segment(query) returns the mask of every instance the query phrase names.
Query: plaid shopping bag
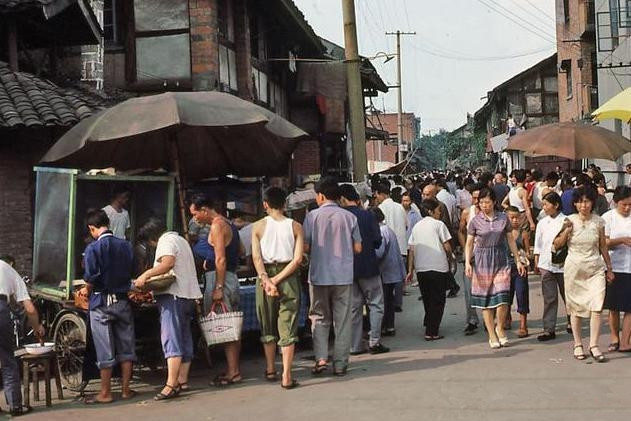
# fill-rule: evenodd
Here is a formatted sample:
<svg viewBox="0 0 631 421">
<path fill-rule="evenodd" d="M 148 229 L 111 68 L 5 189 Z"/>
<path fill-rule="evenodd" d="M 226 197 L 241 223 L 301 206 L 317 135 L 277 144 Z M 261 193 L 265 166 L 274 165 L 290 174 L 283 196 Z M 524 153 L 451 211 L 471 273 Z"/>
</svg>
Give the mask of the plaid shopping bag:
<svg viewBox="0 0 631 421">
<path fill-rule="evenodd" d="M 243 322 L 243 312 L 239 311 L 233 312 L 228 312 L 225 304 L 221 301 L 222 313 L 216 313 L 215 308 L 217 303 L 213 303 L 209 315 L 199 317 L 199 325 L 208 346 L 237 341 L 241 338 Z"/>
</svg>

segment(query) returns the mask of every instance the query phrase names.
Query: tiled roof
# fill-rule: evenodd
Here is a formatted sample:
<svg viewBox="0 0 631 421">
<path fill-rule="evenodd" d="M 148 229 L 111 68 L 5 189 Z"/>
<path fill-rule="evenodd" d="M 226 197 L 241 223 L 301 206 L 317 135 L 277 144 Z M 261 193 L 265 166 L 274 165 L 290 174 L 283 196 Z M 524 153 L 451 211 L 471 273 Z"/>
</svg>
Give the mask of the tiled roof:
<svg viewBox="0 0 631 421">
<path fill-rule="evenodd" d="M 30 74 L 21 72 L 12 72 L 4 62 L 0 62 L 0 127 L 66 126 L 74 124 L 108 105 L 105 100 L 97 95 L 74 88 L 64 88 Z"/>
</svg>

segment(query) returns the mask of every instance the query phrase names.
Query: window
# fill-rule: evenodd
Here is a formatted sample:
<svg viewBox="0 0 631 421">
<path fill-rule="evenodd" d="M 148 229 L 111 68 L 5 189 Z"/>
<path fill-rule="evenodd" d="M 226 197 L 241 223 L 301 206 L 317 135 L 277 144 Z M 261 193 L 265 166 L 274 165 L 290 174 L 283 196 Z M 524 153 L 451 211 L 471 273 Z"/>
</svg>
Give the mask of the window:
<svg viewBox="0 0 631 421">
<path fill-rule="evenodd" d="M 217 4 L 217 8 L 218 30 L 220 39 L 222 39 L 230 42 L 234 42 L 234 29 L 233 6 L 233 2 L 228 0 L 218 0 Z"/>
<path fill-rule="evenodd" d="M 539 114 L 543 112 L 542 105 L 542 99 L 540 93 L 525 93 L 526 105 L 526 114 Z"/>
<path fill-rule="evenodd" d="M 573 94 L 572 68 L 571 59 L 562 60 L 559 66 L 559 73 L 566 73 L 566 95 L 567 99 L 571 98 Z"/>
<path fill-rule="evenodd" d="M 251 56 L 260 60 L 265 60 L 267 57 L 267 46 L 265 40 L 265 24 L 259 15 L 256 15 L 257 11 L 255 8 L 249 16 L 250 30 L 250 40 Z"/>
<path fill-rule="evenodd" d="M 567 70 L 566 77 L 566 81 L 567 97 L 568 99 L 572 97 L 573 95 L 573 86 L 572 71 L 571 64 Z"/>
<path fill-rule="evenodd" d="M 105 0 L 103 4 L 103 18 L 102 22 L 103 36 L 106 45 L 118 45 L 122 42 L 120 16 L 122 15 L 121 10 L 121 0 Z"/>
<path fill-rule="evenodd" d="M 225 45 L 221 44 L 219 46 L 219 74 L 220 90 L 225 91 L 238 91 L 237 78 L 237 74 L 236 55 L 234 50 Z"/>
<path fill-rule="evenodd" d="M 268 79 L 267 74 L 252 66 L 252 71 L 253 79 L 252 81 L 255 95 L 255 99 L 261 102 L 266 104 L 269 102 L 268 93 Z"/>
<path fill-rule="evenodd" d="M 191 74 L 189 24 L 188 0 L 134 0 L 134 19 L 135 37 L 133 44 L 135 51 L 135 80 L 139 82 L 162 82 L 168 80 L 174 80 L 179 81 L 190 80 Z"/>
<path fill-rule="evenodd" d="M 563 4 L 564 20 L 566 24 L 570 22 L 570 13 L 569 0 L 563 0 Z"/>
</svg>

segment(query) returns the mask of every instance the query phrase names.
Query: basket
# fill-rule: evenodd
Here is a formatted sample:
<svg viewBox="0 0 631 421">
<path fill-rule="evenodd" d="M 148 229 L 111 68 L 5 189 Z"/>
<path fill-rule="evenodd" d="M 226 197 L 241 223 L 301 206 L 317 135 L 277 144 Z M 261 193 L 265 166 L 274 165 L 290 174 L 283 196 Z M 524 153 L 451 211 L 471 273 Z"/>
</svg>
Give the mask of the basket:
<svg viewBox="0 0 631 421">
<path fill-rule="evenodd" d="M 208 346 L 224 343 L 233 342 L 240 340 L 243 322 L 243 312 L 239 311 L 235 312 L 228 312 L 225 304 L 221 301 L 222 313 L 215 313 L 215 307 L 217 303 L 213 303 L 209 316 L 203 316 L 199 318 L 199 325 Z"/>
<path fill-rule="evenodd" d="M 169 288 L 176 280 L 175 274 L 173 269 L 165 274 L 159 275 L 154 276 L 147 279 L 144 290 L 150 291 L 159 292 L 163 291 Z"/>
</svg>

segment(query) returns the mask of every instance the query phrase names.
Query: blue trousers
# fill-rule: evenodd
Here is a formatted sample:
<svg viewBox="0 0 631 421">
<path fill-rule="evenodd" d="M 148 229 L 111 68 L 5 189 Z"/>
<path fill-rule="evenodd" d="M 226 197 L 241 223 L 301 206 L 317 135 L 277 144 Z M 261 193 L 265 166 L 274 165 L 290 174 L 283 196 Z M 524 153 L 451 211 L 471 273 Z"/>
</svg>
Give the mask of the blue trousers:
<svg viewBox="0 0 631 421">
<path fill-rule="evenodd" d="M 512 306 L 515 295 L 517 296 L 517 312 L 520 314 L 529 314 L 529 294 L 528 277 L 523 277 L 519 275 L 516 265 L 512 263 L 511 268 L 510 302 Z"/>
<path fill-rule="evenodd" d="M 17 362 L 14 356 L 13 330 L 8 305 L 6 301 L 0 300 L 0 362 L 5 398 L 11 410 L 20 408 L 22 405 L 22 400 L 21 387 L 18 366 Z"/>
<path fill-rule="evenodd" d="M 101 369 L 111 368 L 118 362 L 136 361 L 135 348 L 135 337 L 133 316 L 130 302 L 127 300 L 120 300 L 108 306 L 104 305 L 99 306 L 89 311 L 91 329 L 97 358 L 97 366 Z"/>
<path fill-rule="evenodd" d="M 159 306 L 160 312 L 161 334 L 161 340 L 165 358 L 177 357 L 181 357 L 183 362 L 191 362 L 193 355 L 193 342 L 191 328 L 191 323 L 195 313 L 195 307 L 194 300 L 177 297 L 170 294 L 162 294 L 154 296 Z"/>
</svg>

